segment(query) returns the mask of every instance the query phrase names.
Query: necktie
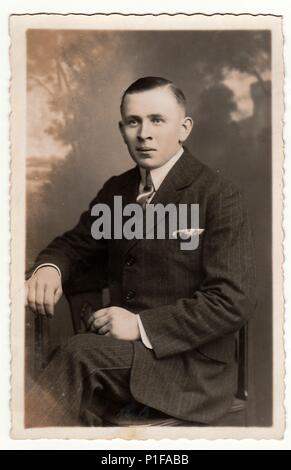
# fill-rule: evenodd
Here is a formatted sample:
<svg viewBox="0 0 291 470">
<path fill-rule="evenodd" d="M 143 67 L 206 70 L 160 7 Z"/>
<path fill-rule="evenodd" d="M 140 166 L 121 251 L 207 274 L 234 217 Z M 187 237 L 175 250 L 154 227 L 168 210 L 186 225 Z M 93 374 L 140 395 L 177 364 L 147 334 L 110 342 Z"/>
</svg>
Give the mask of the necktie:
<svg viewBox="0 0 291 470">
<path fill-rule="evenodd" d="M 148 169 L 146 172 L 146 183 L 143 189 L 137 197 L 136 202 L 139 203 L 142 207 L 144 210 L 148 200 L 153 195 L 155 191 L 150 172 Z"/>
</svg>

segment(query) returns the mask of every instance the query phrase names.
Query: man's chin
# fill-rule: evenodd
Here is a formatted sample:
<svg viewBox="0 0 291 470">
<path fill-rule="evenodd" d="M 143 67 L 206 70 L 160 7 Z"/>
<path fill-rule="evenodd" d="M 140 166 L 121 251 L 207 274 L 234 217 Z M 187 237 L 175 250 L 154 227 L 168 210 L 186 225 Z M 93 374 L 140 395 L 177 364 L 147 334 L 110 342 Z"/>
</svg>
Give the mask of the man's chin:
<svg viewBox="0 0 291 470">
<path fill-rule="evenodd" d="M 133 158 L 137 165 L 145 169 L 153 169 L 157 167 L 158 167 L 158 163 L 150 156 L 140 157 L 139 155 L 138 157 L 134 156 Z"/>
<path fill-rule="evenodd" d="M 147 161 L 143 161 L 139 163 L 138 164 L 138 165 L 146 170 L 153 170 L 160 167 L 162 165 L 150 160 L 145 160 Z"/>
<path fill-rule="evenodd" d="M 138 162 L 137 162 L 140 167 L 147 169 L 154 168 L 155 166 L 153 161 L 149 158 L 140 160 L 139 158 Z"/>
</svg>

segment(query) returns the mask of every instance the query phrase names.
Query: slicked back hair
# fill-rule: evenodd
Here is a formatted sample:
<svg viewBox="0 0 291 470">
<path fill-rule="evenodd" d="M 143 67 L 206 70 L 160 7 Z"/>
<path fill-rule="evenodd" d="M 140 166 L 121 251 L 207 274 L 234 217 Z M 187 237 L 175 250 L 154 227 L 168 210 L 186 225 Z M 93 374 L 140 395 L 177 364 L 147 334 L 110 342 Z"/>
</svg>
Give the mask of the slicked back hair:
<svg viewBox="0 0 291 470">
<path fill-rule="evenodd" d="M 122 112 L 126 95 L 145 91 L 150 90 L 161 87 L 168 87 L 173 94 L 179 104 L 184 108 L 186 113 L 186 99 L 183 91 L 179 88 L 171 81 L 162 77 L 147 76 L 140 78 L 131 84 L 124 92 L 121 99 L 120 110 L 122 115 Z"/>
</svg>

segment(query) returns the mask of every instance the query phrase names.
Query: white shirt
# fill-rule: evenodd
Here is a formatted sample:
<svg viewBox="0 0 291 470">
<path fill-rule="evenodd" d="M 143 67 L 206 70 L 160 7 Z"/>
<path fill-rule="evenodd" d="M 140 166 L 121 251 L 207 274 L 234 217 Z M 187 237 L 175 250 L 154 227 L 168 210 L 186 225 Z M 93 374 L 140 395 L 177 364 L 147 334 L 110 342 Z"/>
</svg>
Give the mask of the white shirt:
<svg viewBox="0 0 291 470">
<path fill-rule="evenodd" d="M 167 175 L 172 168 L 182 155 L 184 150 L 182 146 L 181 146 L 174 156 L 167 161 L 163 166 L 150 170 L 151 177 L 153 184 L 154 188 L 154 192 L 152 196 L 148 199 L 147 203 L 149 203 L 156 193 Z M 149 339 L 146 333 L 139 315 L 137 315 L 138 324 L 142 341 L 145 346 L 150 349 L 153 349 Z M 141 182 L 139 188 L 139 192 L 142 192 L 146 184 L 146 170 L 140 167 Z M 50 263 L 45 263 L 38 266 L 33 273 L 34 275 L 39 268 L 46 266 L 51 266 L 57 269 L 57 271 L 61 277 L 61 272 L 59 268 L 55 265 Z"/>
<path fill-rule="evenodd" d="M 182 155 L 184 150 L 183 147 L 180 147 L 176 154 L 161 167 L 150 170 L 150 173 L 154 188 L 155 192 L 157 191 L 161 185 L 163 181 L 169 172 Z M 146 170 L 140 166 L 141 181 L 139 189 L 141 193 L 146 184 Z M 147 202 L 148 204 L 153 197 L 155 193 L 151 197 Z"/>
</svg>

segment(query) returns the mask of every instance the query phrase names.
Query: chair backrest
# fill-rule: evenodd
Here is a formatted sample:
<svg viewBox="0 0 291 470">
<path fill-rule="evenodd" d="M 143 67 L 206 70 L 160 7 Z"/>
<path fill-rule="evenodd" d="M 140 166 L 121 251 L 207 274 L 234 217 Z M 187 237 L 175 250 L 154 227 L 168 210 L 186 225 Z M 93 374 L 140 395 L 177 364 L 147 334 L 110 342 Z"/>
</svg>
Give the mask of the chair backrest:
<svg viewBox="0 0 291 470">
<path fill-rule="evenodd" d="M 238 384 L 236 397 L 242 400 L 247 400 L 248 396 L 248 324 L 246 324 L 238 331 L 238 359 L 237 357 L 238 365 Z"/>
</svg>

